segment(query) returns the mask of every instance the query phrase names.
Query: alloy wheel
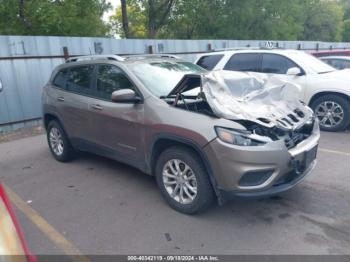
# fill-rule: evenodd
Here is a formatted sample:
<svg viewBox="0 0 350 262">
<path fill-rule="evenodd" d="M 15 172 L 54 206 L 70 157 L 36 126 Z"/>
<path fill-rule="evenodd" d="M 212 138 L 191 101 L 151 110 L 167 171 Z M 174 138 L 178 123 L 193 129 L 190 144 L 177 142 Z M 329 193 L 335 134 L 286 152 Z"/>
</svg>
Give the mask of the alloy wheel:
<svg viewBox="0 0 350 262">
<path fill-rule="evenodd" d="M 54 153 L 58 156 L 62 155 L 64 150 L 64 145 L 61 133 L 60 132 L 57 127 L 52 127 L 50 130 L 49 137 L 50 145 Z"/>
<path fill-rule="evenodd" d="M 325 101 L 317 105 L 315 109 L 315 113 L 319 120 L 321 126 L 329 128 L 339 125 L 344 119 L 344 111 L 342 107 L 337 103 L 333 101 Z"/>
<path fill-rule="evenodd" d="M 182 204 L 189 204 L 193 202 L 197 195 L 197 180 L 195 175 L 192 169 L 184 162 L 178 159 L 171 159 L 164 165 L 162 173 L 162 177 L 165 188 L 171 198 L 178 202 Z"/>
</svg>

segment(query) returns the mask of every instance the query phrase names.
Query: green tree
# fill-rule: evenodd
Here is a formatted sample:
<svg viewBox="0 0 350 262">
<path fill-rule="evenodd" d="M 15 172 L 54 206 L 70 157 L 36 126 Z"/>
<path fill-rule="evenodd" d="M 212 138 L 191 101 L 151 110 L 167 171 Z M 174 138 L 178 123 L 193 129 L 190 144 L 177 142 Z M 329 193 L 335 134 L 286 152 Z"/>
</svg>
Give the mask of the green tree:
<svg viewBox="0 0 350 262">
<path fill-rule="evenodd" d="M 116 13 L 111 19 L 111 23 L 113 24 L 117 34 L 125 37 L 125 36 L 129 35 L 129 37 L 141 37 L 156 38 L 164 26 L 168 24 L 171 18 L 173 10 L 175 6 L 176 0 L 125 0 L 126 5 L 127 3 L 126 13 L 124 9 L 124 17 L 123 16 L 123 12 L 124 0 L 121 3 L 121 7 L 117 8 Z M 124 32 L 127 27 L 128 32 Z M 126 15 L 128 19 L 124 19 Z"/>
<path fill-rule="evenodd" d="M 110 5 L 104 0 L 0 0 L 0 34 L 31 35 L 52 35 L 75 36 L 106 36 L 109 31 L 109 27 L 103 22 L 102 17 L 103 13 L 109 9 Z"/>
<path fill-rule="evenodd" d="M 127 15 L 127 21 L 126 21 L 128 29 L 128 33 L 126 35 L 123 24 L 122 6 L 117 7 L 115 14 L 110 19 L 113 28 L 116 34 L 123 38 L 147 38 L 147 18 L 142 5 L 137 1 L 132 1 L 128 0 L 130 1 L 126 1 L 127 5 L 126 7 Z"/>
<path fill-rule="evenodd" d="M 342 38 L 343 38 L 342 40 L 346 42 L 350 42 L 350 20 L 345 20 L 343 26 Z"/>
<path fill-rule="evenodd" d="M 295 0 L 291 1 L 283 0 L 266 0 L 262 1 L 250 0 L 241 1 L 241 0 L 222 1 L 218 0 L 182 0 L 177 2 L 171 23 L 164 28 L 162 37 L 169 35 L 176 38 L 211 38 L 246 39 L 280 39 L 293 40 L 301 37 L 303 32 L 304 10 L 305 0 Z"/>
<path fill-rule="evenodd" d="M 342 27 L 344 12 L 342 5 L 335 1 L 325 0 L 315 0 L 310 3 L 306 11 L 307 15 L 306 20 L 304 26 L 305 27 L 303 40 L 333 41 L 340 41 L 342 37 L 341 35 L 342 31 Z"/>
<path fill-rule="evenodd" d="M 224 2 L 219 0 L 178 0 L 173 10 L 172 16 L 169 20 L 169 23 L 159 32 L 159 37 L 164 38 L 170 37 L 180 39 L 186 39 L 217 38 L 222 35 L 223 23 L 225 14 L 223 9 L 224 5 Z"/>
<path fill-rule="evenodd" d="M 344 18 L 350 17 L 350 0 L 232 0 L 144 0 L 126 0 L 130 29 L 133 37 L 164 38 L 195 39 L 235 39 L 308 40 L 331 41 L 340 41 L 345 33 L 346 29 L 344 24 L 344 34 L 342 31 Z M 122 24 L 123 18 L 122 11 L 118 10 L 113 20 L 120 35 L 125 36 Z"/>
</svg>

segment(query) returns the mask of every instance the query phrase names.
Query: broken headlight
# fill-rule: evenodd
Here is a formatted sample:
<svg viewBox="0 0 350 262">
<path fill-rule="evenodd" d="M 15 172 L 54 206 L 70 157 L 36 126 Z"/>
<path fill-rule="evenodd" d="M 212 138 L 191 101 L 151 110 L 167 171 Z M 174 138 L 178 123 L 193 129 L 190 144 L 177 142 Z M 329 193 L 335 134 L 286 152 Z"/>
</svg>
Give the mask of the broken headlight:
<svg viewBox="0 0 350 262">
<path fill-rule="evenodd" d="M 270 139 L 266 137 L 265 141 L 260 140 L 256 139 L 257 136 L 248 131 L 244 132 L 239 131 L 221 127 L 215 127 L 216 132 L 220 140 L 227 143 L 240 146 L 258 146 L 266 144 L 266 142 L 270 141 Z"/>
</svg>

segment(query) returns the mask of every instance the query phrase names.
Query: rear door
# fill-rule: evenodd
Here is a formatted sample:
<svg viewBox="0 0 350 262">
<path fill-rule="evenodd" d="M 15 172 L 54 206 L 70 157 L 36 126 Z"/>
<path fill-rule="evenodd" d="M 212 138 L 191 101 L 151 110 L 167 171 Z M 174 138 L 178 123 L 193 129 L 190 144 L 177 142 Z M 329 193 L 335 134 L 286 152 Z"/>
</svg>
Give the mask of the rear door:
<svg viewBox="0 0 350 262">
<path fill-rule="evenodd" d="M 96 73 L 94 83 L 94 99 L 90 101 L 89 109 L 90 111 L 90 126 L 92 134 L 92 140 L 99 148 L 101 154 L 116 158 L 136 166 L 143 164 L 144 156 L 144 147 L 143 143 L 144 131 L 143 123 L 144 119 L 144 105 L 141 103 L 137 104 L 133 103 L 116 103 L 111 101 L 111 96 L 114 91 L 124 89 L 131 89 L 138 93 L 134 85 L 120 68 L 111 64 L 99 64 L 96 69 Z"/>
<path fill-rule="evenodd" d="M 83 66 L 78 66 L 63 70 L 58 73 L 53 82 L 53 84 L 56 89 L 54 93 L 55 109 L 61 120 L 63 125 L 72 141 L 74 143 L 82 142 L 90 139 L 89 126 L 89 108 L 92 92 L 92 75 L 94 66 L 90 65 L 85 65 Z"/>
</svg>

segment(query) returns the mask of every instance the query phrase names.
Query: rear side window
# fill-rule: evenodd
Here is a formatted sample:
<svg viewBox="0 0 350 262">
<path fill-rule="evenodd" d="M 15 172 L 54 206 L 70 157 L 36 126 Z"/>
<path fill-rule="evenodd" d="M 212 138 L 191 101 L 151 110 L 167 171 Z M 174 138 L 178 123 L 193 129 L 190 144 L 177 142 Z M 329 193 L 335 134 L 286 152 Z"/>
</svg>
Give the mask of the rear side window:
<svg viewBox="0 0 350 262">
<path fill-rule="evenodd" d="M 133 84 L 130 81 L 122 70 L 115 66 L 111 65 L 101 65 L 98 67 L 97 78 L 97 92 L 95 95 L 99 98 L 107 100 L 111 100 L 111 95 L 114 91 L 122 89 L 130 89 L 134 90 Z"/>
<path fill-rule="evenodd" d="M 234 54 L 227 63 L 224 68 L 224 70 L 239 71 L 244 71 L 259 72 L 260 70 L 260 59 L 261 55 L 252 53 L 253 54 Z"/>
<path fill-rule="evenodd" d="M 66 83 L 68 75 L 68 70 L 66 69 L 62 69 L 64 70 L 59 71 L 56 75 L 53 81 L 53 85 L 58 88 L 65 89 L 66 85 Z"/>
<path fill-rule="evenodd" d="M 216 66 L 223 56 L 224 55 L 211 55 L 207 56 L 204 56 L 200 58 L 197 62 L 197 65 L 201 66 L 201 67 L 206 69 L 211 70 Z"/>
<path fill-rule="evenodd" d="M 263 54 L 262 65 L 262 71 L 263 73 L 282 74 L 286 74 L 289 68 L 297 67 L 300 68 L 294 62 L 284 56 L 272 54 Z"/>
<path fill-rule="evenodd" d="M 343 60 L 337 59 L 335 60 L 328 60 L 327 63 L 338 69 L 343 69 L 350 68 L 350 61 Z"/>
<path fill-rule="evenodd" d="M 66 89 L 69 91 L 80 94 L 92 95 L 91 84 L 91 79 L 93 72 L 94 67 L 90 65 L 88 66 L 84 66 L 74 67 L 70 68 L 68 78 L 66 85 Z"/>
</svg>

